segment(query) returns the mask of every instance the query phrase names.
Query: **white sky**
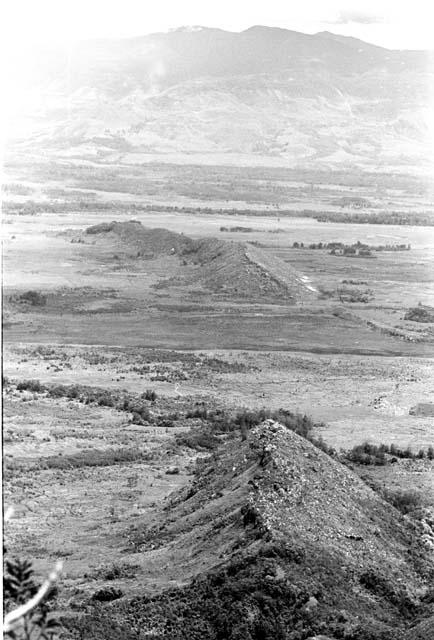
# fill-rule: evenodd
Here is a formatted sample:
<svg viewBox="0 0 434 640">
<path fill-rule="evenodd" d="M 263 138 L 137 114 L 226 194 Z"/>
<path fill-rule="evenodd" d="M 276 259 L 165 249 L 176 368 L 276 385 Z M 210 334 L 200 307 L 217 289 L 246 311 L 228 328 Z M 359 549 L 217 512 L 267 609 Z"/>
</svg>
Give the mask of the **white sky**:
<svg viewBox="0 0 434 640">
<path fill-rule="evenodd" d="M 281 27 L 309 33 L 326 30 L 345 35 L 350 35 L 390 48 L 434 48 L 434 0 L 151 0 L 1 0 L 1 40 L 6 47 L 26 47 L 36 43 L 57 43 L 97 37 L 126 37 L 146 34 L 157 31 L 164 31 L 184 25 L 199 25 L 239 31 L 257 24 Z"/>
</svg>

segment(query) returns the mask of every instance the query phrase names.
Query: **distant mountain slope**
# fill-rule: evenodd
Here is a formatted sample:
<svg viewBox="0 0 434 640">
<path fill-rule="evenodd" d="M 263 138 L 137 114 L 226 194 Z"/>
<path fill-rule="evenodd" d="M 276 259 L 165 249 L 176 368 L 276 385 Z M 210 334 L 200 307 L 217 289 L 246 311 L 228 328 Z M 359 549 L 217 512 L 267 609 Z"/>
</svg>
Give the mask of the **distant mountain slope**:
<svg viewBox="0 0 434 640">
<path fill-rule="evenodd" d="M 160 561 L 171 567 L 174 575 L 183 575 L 183 581 L 161 595 L 146 594 L 113 606 L 102 615 L 91 614 L 79 623 L 95 639 L 134 638 L 134 628 L 159 640 L 174 638 L 266 640 L 281 639 L 345 638 L 353 640 L 404 640 L 409 626 L 419 623 L 407 638 L 426 640 L 430 638 L 430 620 L 420 621 L 428 616 L 430 607 L 420 603 L 428 589 L 428 572 L 433 569 L 432 559 L 424 549 L 414 526 L 390 505 L 385 502 L 348 469 L 287 428 L 268 420 L 250 432 L 244 441 L 231 439 L 214 454 L 200 463 L 193 483 L 173 496 L 154 525 L 142 528 L 137 524 L 132 535 L 143 554 L 157 554 Z M 115 630 L 122 629 L 122 635 L 115 636 Z"/>
<path fill-rule="evenodd" d="M 121 160 L 128 154 L 191 154 L 243 154 L 248 156 L 281 158 L 282 163 L 321 163 L 330 166 L 352 163 L 358 165 L 410 166 L 430 161 L 430 105 L 433 70 L 432 58 L 427 52 L 393 51 L 327 32 L 311 35 L 280 29 L 256 26 L 239 33 L 203 28 L 181 30 L 126 40 L 88 41 L 64 50 L 43 50 L 25 63 L 20 79 L 28 99 L 19 101 L 10 129 L 17 148 L 44 148 L 57 155 L 92 155 Z"/>
</svg>

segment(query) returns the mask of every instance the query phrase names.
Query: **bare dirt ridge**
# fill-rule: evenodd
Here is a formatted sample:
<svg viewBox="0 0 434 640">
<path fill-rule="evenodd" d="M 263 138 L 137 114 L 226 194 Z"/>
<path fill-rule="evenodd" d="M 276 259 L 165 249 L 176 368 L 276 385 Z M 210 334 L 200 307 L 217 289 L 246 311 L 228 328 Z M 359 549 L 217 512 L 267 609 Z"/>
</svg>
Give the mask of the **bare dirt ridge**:
<svg viewBox="0 0 434 640">
<path fill-rule="evenodd" d="M 305 439 L 271 419 L 251 431 L 246 441 L 234 447 L 231 441 L 198 473 L 194 484 L 173 497 L 169 518 L 164 530 L 176 536 L 181 531 L 192 531 L 194 536 L 212 549 L 216 541 L 198 533 L 198 522 L 191 522 L 192 513 L 206 528 L 215 524 L 223 514 L 230 520 L 229 514 L 249 507 L 257 526 L 274 539 L 292 540 L 295 544 L 318 545 L 323 551 L 334 555 L 355 568 L 382 566 L 384 570 L 408 580 L 409 588 L 421 586 L 407 562 L 408 528 L 395 509 L 385 502 L 355 474 Z M 225 535 L 220 538 L 228 543 L 229 537 Z M 191 542 L 186 540 L 186 550 Z"/>
<path fill-rule="evenodd" d="M 194 285 L 203 287 L 214 292 L 236 295 L 241 298 L 262 297 L 282 298 L 290 302 L 299 302 L 313 298 L 316 291 L 307 278 L 278 257 L 268 255 L 259 248 L 248 243 L 241 243 L 213 238 L 194 240 L 187 236 L 164 229 L 146 228 L 138 221 L 104 223 L 88 227 L 85 235 L 91 235 L 103 240 L 116 238 L 138 258 L 152 258 L 163 255 L 178 255 L 184 266 L 196 266 L 170 281 L 179 285 Z"/>
<path fill-rule="evenodd" d="M 238 625 L 243 624 L 244 638 L 256 638 L 256 625 L 261 615 L 276 630 L 288 634 L 296 620 L 302 635 L 281 637 L 306 637 L 320 633 L 335 637 L 429 638 L 430 628 L 428 617 L 433 611 L 423 602 L 429 590 L 428 574 L 434 567 L 432 552 L 421 541 L 421 532 L 390 505 L 386 503 L 356 475 L 306 440 L 269 419 L 252 430 L 243 442 L 230 440 L 210 458 L 200 461 L 193 483 L 173 494 L 153 526 L 136 526 L 132 537 L 143 553 L 157 549 L 176 572 L 194 581 L 167 594 L 134 599 L 106 611 L 104 626 L 92 615 L 92 638 L 105 638 L 107 620 L 114 626 L 128 627 L 131 614 L 144 633 L 154 631 L 158 637 L 193 637 L 198 613 L 209 634 L 196 637 L 218 638 L 216 622 L 209 608 L 221 606 L 217 594 L 224 584 L 226 613 L 230 621 L 234 602 L 241 602 L 240 619 L 234 622 L 228 637 L 235 638 Z M 283 608 L 277 613 L 261 607 L 270 592 Z M 182 622 L 177 618 L 176 603 L 183 602 Z M 204 581 L 214 586 L 214 593 L 202 589 Z M 260 585 L 261 598 L 248 590 Z M 169 609 L 171 622 L 166 623 Z M 236 588 L 230 581 L 238 580 Z"/>
</svg>

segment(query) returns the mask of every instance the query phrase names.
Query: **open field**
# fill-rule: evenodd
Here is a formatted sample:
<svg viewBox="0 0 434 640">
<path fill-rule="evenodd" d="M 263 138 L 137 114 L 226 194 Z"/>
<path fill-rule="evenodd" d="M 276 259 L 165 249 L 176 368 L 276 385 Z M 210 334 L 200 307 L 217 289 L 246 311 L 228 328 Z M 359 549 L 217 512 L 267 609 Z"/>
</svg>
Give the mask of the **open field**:
<svg viewBox="0 0 434 640">
<path fill-rule="evenodd" d="M 221 233 L 217 231 L 229 218 L 157 212 L 134 216 L 148 227 L 160 226 L 198 239 L 213 235 L 223 240 L 258 242 L 265 254 L 279 258 L 305 275 L 313 287 L 324 294 L 320 299 L 292 308 L 262 297 L 233 299 L 207 292 L 202 286 L 172 287 L 168 281 L 179 273 L 179 262 L 175 256 L 156 256 L 138 261 L 116 242 L 101 243 L 91 236 L 84 237 L 83 243 L 76 243 L 84 224 L 73 214 L 6 217 L 4 227 L 4 289 L 6 294 L 33 289 L 49 292 L 48 304 L 43 308 L 22 309 L 17 307 L 5 316 L 7 339 L 22 342 L 28 340 L 94 344 L 94 315 L 98 316 L 99 342 L 116 345 L 170 346 L 180 348 L 251 348 L 280 349 L 420 355 L 432 355 L 432 327 L 402 320 L 406 311 L 419 303 L 430 304 L 434 298 L 433 272 L 434 236 L 429 228 L 321 223 L 303 219 L 282 219 L 278 224 L 281 233 L 268 233 L 276 228 L 276 222 L 270 217 L 254 218 L 254 234 Z M 324 250 L 292 249 L 293 242 L 333 242 L 380 244 L 411 244 L 411 251 L 376 253 L 367 258 L 335 256 Z M 352 293 L 369 291 L 369 302 L 342 305 L 339 292 L 343 288 Z M 106 213 L 86 214 L 86 224 L 97 224 L 107 219 Z M 393 332 L 401 333 L 404 339 L 395 339 Z M 345 280 L 363 284 L 344 285 Z M 125 211 L 119 220 L 130 218 Z M 245 215 L 239 222 L 249 222 Z"/>
<path fill-rule="evenodd" d="M 429 177 L 418 176 L 413 173 L 383 169 L 375 172 L 360 170 L 353 167 L 349 170 L 297 168 L 289 166 L 261 167 L 208 165 L 201 162 L 186 164 L 170 162 L 170 155 L 159 162 L 145 156 L 141 162 L 122 155 L 116 160 L 93 157 L 92 161 L 76 158 L 48 161 L 44 155 L 15 152 L 9 152 L 5 166 L 5 202 L 20 203 L 56 203 L 59 208 L 69 208 L 77 201 L 88 212 L 97 207 L 109 209 L 113 202 L 129 207 L 152 205 L 156 206 L 197 207 L 214 210 L 222 209 L 236 212 L 244 209 L 274 213 L 278 218 L 280 213 L 310 211 L 321 213 L 328 211 L 345 216 L 352 213 L 390 216 L 394 213 L 410 213 L 415 221 L 418 213 L 433 218 L 433 187 Z"/>
<path fill-rule="evenodd" d="M 432 358 L 404 358 L 345 355 L 327 355 L 287 352 L 245 351 L 167 352 L 167 363 L 157 363 L 161 354 L 148 349 L 109 349 L 92 346 L 90 351 L 84 346 L 56 347 L 17 345 L 6 350 L 4 374 L 13 379 L 35 379 L 50 383 L 95 385 L 105 388 L 124 388 L 139 393 L 150 387 L 163 397 L 192 396 L 218 398 L 224 396 L 229 406 L 258 408 L 265 406 L 274 409 L 282 407 L 308 414 L 325 424 L 318 433 L 335 447 L 348 448 L 367 439 L 375 443 L 394 442 L 403 448 L 409 445 L 416 450 L 432 443 L 432 417 L 410 415 L 409 410 L 417 404 L 433 398 Z M 207 364 L 207 358 L 215 358 L 227 364 Z"/>
</svg>

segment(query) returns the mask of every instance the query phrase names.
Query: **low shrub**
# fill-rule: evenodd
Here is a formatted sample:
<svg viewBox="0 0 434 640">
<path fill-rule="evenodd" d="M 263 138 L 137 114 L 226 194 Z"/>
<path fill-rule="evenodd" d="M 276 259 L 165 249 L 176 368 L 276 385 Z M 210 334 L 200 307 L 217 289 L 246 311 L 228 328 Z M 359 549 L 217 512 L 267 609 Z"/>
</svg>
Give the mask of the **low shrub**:
<svg viewBox="0 0 434 640">
<path fill-rule="evenodd" d="M 184 446 L 199 451 L 208 451 L 216 449 L 220 442 L 220 441 L 214 434 L 211 429 L 204 428 L 202 429 L 194 429 L 188 432 L 177 434 L 175 436 L 176 443 L 180 446 Z"/>
<path fill-rule="evenodd" d="M 91 597 L 91 601 L 104 602 L 110 602 L 120 598 L 124 595 L 123 590 L 112 587 L 106 587 L 108 588 L 103 588 L 96 591 Z"/>
<path fill-rule="evenodd" d="M 137 573 L 141 566 L 137 564 L 121 563 L 114 563 L 110 566 L 105 566 L 101 567 L 95 571 L 92 577 L 96 579 L 108 580 L 109 581 L 121 579 L 131 579 L 136 577 Z"/>
<path fill-rule="evenodd" d="M 148 407 L 144 402 L 146 400 L 155 401 L 157 397 L 156 392 L 148 390 L 139 397 L 126 393 L 82 385 L 65 385 L 59 384 L 48 386 L 43 385 L 39 380 L 25 380 L 17 383 L 17 389 L 43 393 L 47 392 L 48 396 L 52 398 L 60 398 L 64 397 L 74 401 L 74 399 L 84 404 L 90 404 L 94 403 L 100 406 L 105 407 L 114 408 L 121 411 L 132 413 L 132 422 L 136 424 L 145 424 L 153 420 Z"/>
<path fill-rule="evenodd" d="M 383 597 L 398 609 L 401 615 L 407 616 L 411 616 L 415 613 L 416 605 L 401 585 L 394 585 L 378 572 L 370 569 L 361 574 L 360 579 L 360 584 L 370 592 L 377 596 Z"/>
<path fill-rule="evenodd" d="M 419 304 L 417 307 L 411 308 L 408 310 L 404 317 L 405 320 L 422 323 L 434 323 L 434 308 L 424 305 Z"/>
<path fill-rule="evenodd" d="M 311 437 L 308 438 L 311 443 L 318 448 L 328 455 L 333 457 L 337 454 L 336 450 L 330 445 L 329 445 L 325 442 L 321 436 L 319 438 L 315 438 Z"/>
<path fill-rule="evenodd" d="M 415 453 L 408 445 L 404 450 L 393 443 L 389 445 L 383 443 L 378 446 L 367 442 L 355 446 L 344 454 L 346 459 L 357 464 L 368 465 L 384 465 L 391 461 L 396 461 L 397 458 L 406 459 L 422 459 L 426 457 L 429 459 L 434 459 L 434 449 L 431 445 L 426 452 L 422 449 Z"/>
<path fill-rule="evenodd" d="M 238 557 L 223 567 L 195 578 L 186 587 L 174 587 L 154 595 L 141 595 L 113 606 L 109 610 L 97 607 L 79 617 L 65 619 L 66 626 L 74 632 L 74 638 L 91 638 L 95 640 L 125 640 L 138 637 L 152 637 L 157 640 L 184 639 L 200 640 L 206 638 L 210 640 L 302 640 L 313 637 L 333 637 L 351 640 L 391 640 L 401 636 L 401 629 L 397 630 L 386 624 L 378 626 L 370 616 L 339 615 L 331 612 L 331 599 L 327 589 L 317 586 L 309 574 L 309 580 L 301 580 L 296 565 L 307 561 L 296 550 L 280 549 L 276 545 L 265 549 L 263 554 Z M 402 603 L 404 614 L 411 610 L 413 603 L 403 590 L 395 589 L 385 581 L 379 582 L 365 575 L 364 586 L 397 607 Z M 331 559 L 330 567 L 321 567 L 321 576 L 333 581 L 344 579 L 338 561 Z M 281 558 L 294 565 L 296 579 L 288 578 L 287 565 Z M 313 600 L 317 603 L 314 614 L 307 604 Z M 286 574 L 280 578 L 283 564 Z M 313 570 L 315 578 L 318 574 Z"/>
<path fill-rule="evenodd" d="M 45 386 L 38 380 L 25 380 L 17 383 L 17 391 L 28 391 L 36 393 L 43 393 L 47 390 Z"/>
<path fill-rule="evenodd" d="M 404 491 L 397 489 L 399 490 L 383 490 L 382 493 L 383 498 L 404 514 L 410 513 L 423 505 L 423 501 L 421 496 L 418 492 L 411 490 Z"/>
<path fill-rule="evenodd" d="M 355 446 L 345 454 L 346 459 L 357 464 L 364 465 L 385 465 L 387 462 L 384 449 L 378 446 L 366 442 Z"/>
<path fill-rule="evenodd" d="M 115 228 L 115 222 L 111 222 L 109 223 L 102 223 L 88 227 L 86 230 L 86 234 L 93 235 L 103 233 L 107 233 L 111 231 Z"/>
<path fill-rule="evenodd" d="M 158 396 L 157 397 L 157 393 L 153 390 L 147 389 L 143 394 L 142 392 L 141 398 L 148 401 L 152 401 L 152 402 L 156 400 Z"/>
<path fill-rule="evenodd" d="M 147 461 L 151 458 L 149 452 L 131 448 L 119 448 L 115 449 L 105 449 L 101 450 L 97 449 L 88 450 L 84 450 L 78 453 L 65 456 L 49 456 L 39 459 L 36 469 L 67 469 L 89 467 L 101 467 L 139 461 Z"/>
<path fill-rule="evenodd" d="M 196 419 L 207 420 L 208 416 L 208 409 L 204 406 L 198 406 L 193 409 L 186 412 L 186 416 L 184 416 L 188 419 Z"/>
<path fill-rule="evenodd" d="M 32 306 L 45 306 L 47 302 L 47 297 L 37 291 L 33 290 L 29 290 L 18 296 L 16 300 L 21 303 L 26 303 Z"/>
</svg>

